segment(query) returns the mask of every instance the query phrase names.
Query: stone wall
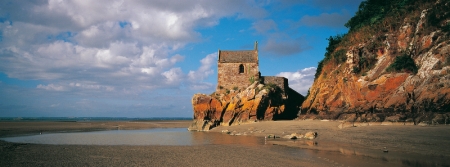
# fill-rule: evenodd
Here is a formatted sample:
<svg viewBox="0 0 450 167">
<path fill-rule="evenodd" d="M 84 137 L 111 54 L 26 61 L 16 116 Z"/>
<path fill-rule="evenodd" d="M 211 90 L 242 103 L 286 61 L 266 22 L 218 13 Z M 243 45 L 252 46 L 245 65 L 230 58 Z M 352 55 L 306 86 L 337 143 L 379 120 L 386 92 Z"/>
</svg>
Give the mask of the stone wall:
<svg viewBox="0 0 450 167">
<path fill-rule="evenodd" d="M 254 82 L 259 80 L 259 67 L 257 63 L 218 63 L 218 83 L 217 90 L 224 89 L 232 90 L 235 87 L 241 88 L 245 88 L 249 85 L 251 84 L 252 77 Z M 242 64 L 244 67 L 244 73 L 239 73 L 239 66 Z"/>
<path fill-rule="evenodd" d="M 282 89 L 284 92 L 287 87 L 288 89 L 288 79 L 283 77 L 269 76 L 261 76 L 261 83 L 266 84 L 264 85 L 271 83 L 276 85 Z"/>
</svg>

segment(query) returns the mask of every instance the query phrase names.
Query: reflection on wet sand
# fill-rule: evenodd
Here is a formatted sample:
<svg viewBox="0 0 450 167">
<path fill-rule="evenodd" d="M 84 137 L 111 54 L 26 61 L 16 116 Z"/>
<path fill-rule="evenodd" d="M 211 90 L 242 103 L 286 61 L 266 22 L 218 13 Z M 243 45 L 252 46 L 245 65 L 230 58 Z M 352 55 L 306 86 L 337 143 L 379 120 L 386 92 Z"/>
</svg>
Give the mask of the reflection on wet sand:
<svg viewBox="0 0 450 167">
<path fill-rule="evenodd" d="M 298 146 L 316 146 L 319 144 L 316 141 L 312 140 L 295 140 L 275 139 L 266 139 L 265 142 L 265 144 L 280 145 L 286 145 L 285 143 L 289 143 L 291 144 L 287 144 L 291 146 L 293 145 Z"/>
<path fill-rule="evenodd" d="M 409 166 L 413 167 L 424 166 L 450 166 L 450 165 L 444 157 L 429 156 L 425 155 L 394 151 L 384 152 L 385 148 L 381 146 L 376 150 L 365 148 L 356 147 L 350 144 L 330 142 L 301 139 L 295 140 L 276 138 L 277 139 L 242 135 L 238 136 L 234 136 L 221 133 L 195 132 L 193 135 L 193 141 L 200 141 L 206 138 L 208 139 L 207 143 L 221 145 L 238 145 L 251 146 L 255 147 L 265 145 L 267 149 L 290 154 L 297 154 L 300 156 L 310 156 L 319 161 L 328 163 L 333 166 L 363 166 L 367 167 L 374 166 Z"/>
<path fill-rule="evenodd" d="M 370 164 L 369 166 L 387 165 L 390 166 L 408 166 L 412 167 L 431 166 L 450 166 L 450 164 L 446 158 L 442 156 L 441 157 L 403 152 L 391 151 L 387 152 L 383 150 L 387 148 L 382 147 L 378 150 L 374 150 L 366 148 L 355 147 L 350 144 L 327 142 L 318 142 L 311 140 L 297 140 L 275 139 L 271 139 L 264 142 L 269 145 L 273 145 L 286 146 L 303 150 L 317 156 L 319 158 L 328 162 L 357 166 L 368 166 L 365 164 Z"/>
<path fill-rule="evenodd" d="M 260 146 L 264 144 L 264 139 L 260 137 L 250 136 L 234 136 L 218 133 L 198 132 L 192 132 L 192 135 L 193 141 L 204 141 L 206 145 L 207 144 L 225 145 L 236 144 L 246 146 Z"/>
<path fill-rule="evenodd" d="M 183 129 L 163 129 L 141 130 L 123 130 L 96 132 L 74 133 L 63 133 L 36 135 L 37 139 L 48 142 L 49 137 L 55 139 L 60 139 L 66 142 L 68 141 L 79 142 L 74 144 L 86 145 L 87 143 L 102 139 L 100 144 L 92 144 L 95 145 L 175 145 L 187 146 L 215 145 L 219 146 L 230 145 L 250 147 L 264 151 L 276 152 L 276 154 L 282 154 L 299 156 L 315 162 L 319 161 L 332 166 L 387 166 L 450 166 L 450 165 L 444 157 L 429 156 L 397 151 L 393 149 L 386 153 L 381 145 L 378 150 L 371 149 L 364 147 L 357 147 L 348 143 L 344 143 L 299 139 L 295 140 L 276 138 L 277 139 L 243 135 L 234 136 L 223 133 L 199 132 L 189 132 Z M 34 136 L 24 136 L 24 138 L 32 137 Z M 122 144 L 119 142 L 127 142 Z"/>
</svg>

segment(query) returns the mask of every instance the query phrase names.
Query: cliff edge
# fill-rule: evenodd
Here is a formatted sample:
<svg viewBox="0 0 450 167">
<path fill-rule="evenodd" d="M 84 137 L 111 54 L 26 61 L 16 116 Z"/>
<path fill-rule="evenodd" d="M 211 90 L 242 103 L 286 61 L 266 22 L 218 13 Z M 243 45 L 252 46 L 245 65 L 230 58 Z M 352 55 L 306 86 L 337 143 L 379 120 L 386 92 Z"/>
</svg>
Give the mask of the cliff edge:
<svg viewBox="0 0 450 167">
<path fill-rule="evenodd" d="M 302 105 L 299 118 L 337 119 L 352 122 L 408 122 L 432 124 L 443 124 L 449 122 L 450 110 L 450 1 L 402 1 L 398 0 L 384 1 L 369 0 L 362 3 L 358 12 L 346 25 L 350 29 L 348 34 L 330 37 L 325 58 L 319 64 L 315 81 L 310 89 L 306 99 Z"/>
</svg>

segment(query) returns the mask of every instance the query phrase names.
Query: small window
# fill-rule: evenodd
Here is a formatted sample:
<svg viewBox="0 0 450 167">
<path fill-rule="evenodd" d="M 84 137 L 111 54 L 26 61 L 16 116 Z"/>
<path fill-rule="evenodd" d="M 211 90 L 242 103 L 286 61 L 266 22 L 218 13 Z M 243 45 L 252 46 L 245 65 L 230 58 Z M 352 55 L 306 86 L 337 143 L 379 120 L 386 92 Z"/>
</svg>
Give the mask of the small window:
<svg viewBox="0 0 450 167">
<path fill-rule="evenodd" d="M 241 63 L 239 66 L 239 73 L 244 73 L 244 67 Z"/>
</svg>

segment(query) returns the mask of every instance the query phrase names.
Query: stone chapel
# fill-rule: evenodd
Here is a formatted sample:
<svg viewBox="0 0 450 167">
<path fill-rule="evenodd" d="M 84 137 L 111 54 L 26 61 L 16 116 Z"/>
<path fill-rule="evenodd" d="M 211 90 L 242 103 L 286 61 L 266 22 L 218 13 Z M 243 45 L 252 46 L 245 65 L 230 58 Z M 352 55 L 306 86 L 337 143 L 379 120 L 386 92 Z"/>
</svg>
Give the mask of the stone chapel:
<svg viewBox="0 0 450 167">
<path fill-rule="evenodd" d="M 247 86 L 253 82 L 259 80 L 260 75 L 259 72 L 258 55 L 257 42 L 255 42 L 254 50 L 225 51 L 219 50 L 218 53 L 218 83 L 217 90 L 222 88 L 231 90 L 235 87 L 241 88 Z"/>
<path fill-rule="evenodd" d="M 261 83 L 266 84 L 270 83 L 275 84 L 283 90 L 288 87 L 288 81 L 285 77 L 267 76 L 262 76 L 259 70 L 258 49 L 258 43 L 256 40 L 253 50 L 218 50 L 218 84 L 216 90 L 225 89 L 231 90 L 237 88 L 245 88 L 256 81 L 258 81 Z"/>
</svg>

